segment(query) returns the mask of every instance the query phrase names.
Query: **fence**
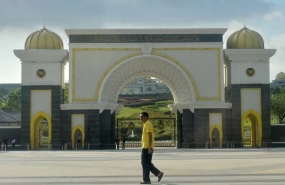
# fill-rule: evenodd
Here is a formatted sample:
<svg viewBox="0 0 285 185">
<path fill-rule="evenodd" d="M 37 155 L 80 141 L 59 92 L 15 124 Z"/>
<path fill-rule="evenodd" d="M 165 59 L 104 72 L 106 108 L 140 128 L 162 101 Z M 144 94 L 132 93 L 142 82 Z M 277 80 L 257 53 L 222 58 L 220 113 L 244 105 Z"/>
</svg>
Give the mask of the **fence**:
<svg viewBox="0 0 285 185">
<path fill-rule="evenodd" d="M 260 142 L 237 141 L 217 142 L 213 142 L 208 141 L 204 142 L 198 142 L 186 143 L 182 143 L 181 147 L 177 147 L 179 148 L 186 149 L 217 149 L 222 148 L 226 149 L 245 148 L 266 148 L 269 146 L 271 146 L 272 142 L 268 142 L 264 141 Z M 87 150 L 106 150 L 106 149 L 110 150 L 130 148 L 140 148 L 142 143 L 138 142 L 127 142 L 124 144 L 121 142 L 118 147 L 114 144 L 111 145 L 105 144 L 104 145 L 100 143 L 98 144 L 91 144 L 87 143 L 82 146 L 76 144 L 75 143 L 73 147 L 71 143 L 66 143 L 61 145 L 49 144 L 48 143 L 47 148 L 43 148 L 35 149 L 36 150 L 60 150 L 67 151 L 74 150 L 72 151 Z M 29 144 L 23 145 L 15 145 L 15 149 L 11 145 L 7 145 L 7 146 L 2 144 L 1 147 L 1 152 L 11 151 L 15 150 L 20 151 L 27 151 L 32 150 Z M 155 147 L 174 147 L 177 145 L 172 142 L 170 142 L 164 141 L 166 142 L 161 142 L 155 143 Z M 285 147 L 285 142 L 283 142 L 283 143 Z"/>
</svg>

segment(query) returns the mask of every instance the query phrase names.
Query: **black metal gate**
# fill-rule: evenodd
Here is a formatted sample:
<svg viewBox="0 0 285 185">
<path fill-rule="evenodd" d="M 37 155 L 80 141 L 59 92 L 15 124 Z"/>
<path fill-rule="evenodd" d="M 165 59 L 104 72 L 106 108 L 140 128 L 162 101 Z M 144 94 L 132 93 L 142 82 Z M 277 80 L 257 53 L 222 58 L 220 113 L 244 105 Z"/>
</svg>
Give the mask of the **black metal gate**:
<svg viewBox="0 0 285 185">
<path fill-rule="evenodd" d="M 122 118 L 121 119 L 117 119 L 116 130 L 116 138 L 118 142 L 119 140 L 120 146 L 123 146 L 123 142 L 125 147 L 141 147 L 142 126 L 143 126 L 142 122 L 138 119 L 134 119 Z M 153 125 L 154 128 L 155 144 L 156 147 L 175 147 L 176 145 L 176 119 L 174 118 L 151 118 L 150 120 Z"/>
</svg>

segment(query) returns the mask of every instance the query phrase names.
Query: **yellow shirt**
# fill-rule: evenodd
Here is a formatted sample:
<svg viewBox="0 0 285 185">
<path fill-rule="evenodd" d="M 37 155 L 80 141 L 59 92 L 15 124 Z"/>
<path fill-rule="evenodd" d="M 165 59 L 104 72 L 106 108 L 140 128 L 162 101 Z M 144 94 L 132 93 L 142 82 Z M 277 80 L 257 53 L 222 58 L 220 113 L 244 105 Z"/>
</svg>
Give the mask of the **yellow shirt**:
<svg viewBox="0 0 285 185">
<path fill-rule="evenodd" d="M 143 148 L 147 149 L 149 146 L 149 134 L 147 133 L 151 132 L 152 134 L 152 141 L 151 148 L 154 149 L 154 135 L 153 126 L 149 120 L 148 120 L 144 123 L 143 127 L 142 138 L 142 148 Z"/>
</svg>

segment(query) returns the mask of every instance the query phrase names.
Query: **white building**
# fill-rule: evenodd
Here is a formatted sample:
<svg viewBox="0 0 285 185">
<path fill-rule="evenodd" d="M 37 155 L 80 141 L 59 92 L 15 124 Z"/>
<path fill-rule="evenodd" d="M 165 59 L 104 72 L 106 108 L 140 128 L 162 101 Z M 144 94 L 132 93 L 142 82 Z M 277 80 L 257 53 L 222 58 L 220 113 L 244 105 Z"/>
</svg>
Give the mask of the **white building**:
<svg viewBox="0 0 285 185">
<path fill-rule="evenodd" d="M 142 94 L 157 94 L 166 93 L 170 93 L 170 91 L 168 87 L 161 81 L 160 80 L 149 77 L 142 77 L 135 79 L 126 84 L 120 94 L 123 95 Z"/>
<path fill-rule="evenodd" d="M 270 85 L 270 88 L 277 88 L 275 87 L 283 88 L 285 85 L 285 73 L 281 71 L 281 72 L 276 75 L 275 80 L 274 79 Z"/>
</svg>

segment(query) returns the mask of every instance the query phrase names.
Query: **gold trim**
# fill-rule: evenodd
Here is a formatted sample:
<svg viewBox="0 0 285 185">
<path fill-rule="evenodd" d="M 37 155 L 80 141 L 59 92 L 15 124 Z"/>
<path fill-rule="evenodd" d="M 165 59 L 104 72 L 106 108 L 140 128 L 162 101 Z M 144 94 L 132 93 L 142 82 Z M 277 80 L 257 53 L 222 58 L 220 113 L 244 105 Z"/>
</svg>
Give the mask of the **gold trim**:
<svg viewBox="0 0 285 185">
<path fill-rule="evenodd" d="M 210 126 L 209 131 L 210 144 L 212 145 L 212 132 L 214 128 L 217 128 L 219 131 L 220 138 L 218 139 L 220 140 L 219 143 L 221 148 L 222 144 L 223 133 L 222 124 L 223 126 L 222 121 L 222 113 L 215 112 L 217 113 L 209 113 L 209 126 L 210 124 L 210 120 L 211 114 L 219 114 L 220 118 L 220 123 L 212 123 L 214 124 Z"/>
<path fill-rule="evenodd" d="M 153 50 L 192 50 L 216 50 L 217 52 L 218 74 L 218 97 L 201 97 L 198 90 L 196 83 L 194 79 L 190 73 L 187 69 L 187 68 L 182 65 L 179 61 L 165 54 L 160 53 L 156 52 L 152 52 L 152 55 L 154 55 L 162 57 L 167 59 L 175 63 L 180 67 L 182 68 L 189 78 L 193 86 L 195 92 L 196 98 L 196 100 L 221 100 L 221 82 L 220 78 L 221 74 L 220 66 L 221 61 L 220 60 L 220 48 L 153 48 Z"/>
<path fill-rule="evenodd" d="M 245 72 L 248 77 L 251 77 L 255 75 L 255 69 L 253 68 L 247 68 Z"/>
<path fill-rule="evenodd" d="M 72 114 L 71 117 L 71 129 L 72 127 L 71 131 L 72 129 L 71 133 L 72 147 L 73 149 L 74 147 L 74 135 L 76 131 L 76 130 L 80 130 L 82 135 L 82 147 L 84 147 L 85 133 L 84 128 L 80 125 L 75 125 L 73 128 L 73 116 L 77 115 L 78 117 L 78 115 L 83 116 L 83 124 L 85 127 L 85 114 Z"/>
<path fill-rule="evenodd" d="M 52 135 L 52 114 L 52 90 L 45 89 L 43 90 L 30 90 L 30 133 L 31 149 L 39 148 L 38 144 L 35 144 L 37 137 L 38 139 L 38 134 L 34 131 L 38 130 L 40 121 L 44 118 L 46 118 L 48 123 L 48 129 L 49 137 L 48 135 L 49 144 L 51 143 Z M 51 99 L 50 106 L 51 106 L 50 116 L 46 115 L 48 114 L 42 111 L 38 111 L 36 114 L 32 115 L 32 108 L 33 104 L 32 99 L 32 92 L 40 92 L 42 91 L 46 91 L 50 92 Z"/>
<path fill-rule="evenodd" d="M 250 115 L 251 115 L 256 118 L 257 124 L 259 126 L 258 129 L 258 140 L 260 141 L 256 141 L 258 146 L 261 146 L 262 144 L 262 128 L 263 130 L 262 116 L 261 116 L 262 114 L 258 114 L 255 110 L 251 109 L 248 110 L 246 110 L 243 114 L 241 111 L 241 134 L 242 142 L 244 142 L 244 122 L 243 124 L 244 119 Z M 254 89 L 259 91 L 260 97 L 259 108 L 260 113 L 262 112 L 262 99 L 261 88 L 242 88 L 240 89 L 241 101 L 241 107 L 242 109 L 242 104 L 243 100 L 242 93 L 243 90 L 247 90 Z M 256 136 L 256 131 L 255 134 Z M 252 122 L 251 123 L 252 125 Z"/>
<path fill-rule="evenodd" d="M 256 129 L 256 124 L 258 127 L 258 131 L 257 129 L 258 136 L 258 140 L 257 142 L 255 137 L 254 139 L 252 138 L 251 139 L 252 143 L 254 141 L 257 143 L 257 146 L 262 146 L 262 125 L 263 127 L 262 122 L 261 114 L 260 116 L 255 110 L 251 109 L 249 109 L 249 110 L 245 112 L 242 116 L 241 121 L 242 127 L 241 125 L 242 133 L 242 140 L 244 143 L 244 126 L 243 122 L 245 119 L 247 117 L 251 115 L 256 119 L 256 121 L 254 125 L 255 131 Z M 253 124 L 252 122 L 252 119 L 250 119 L 251 123 L 251 129 Z M 253 133 L 253 130 L 251 130 L 251 138 Z M 254 136 L 256 137 L 256 131 L 255 133 L 254 131 Z"/>
<path fill-rule="evenodd" d="M 212 147 L 213 142 L 212 144 L 212 132 L 216 127 L 218 129 L 220 137 L 219 140 L 219 144 L 221 148 L 222 145 L 223 131 L 221 126 L 220 126 L 216 124 L 215 124 L 211 126 L 209 130 L 210 143 Z"/>
<path fill-rule="evenodd" d="M 141 48 L 73 48 L 72 53 L 72 100 L 75 101 L 98 101 L 98 99 L 100 87 L 104 79 L 109 72 L 118 64 L 132 57 L 142 55 Z M 78 51 L 138 51 L 140 52 L 136 52 L 121 58 L 110 66 L 108 68 L 103 74 L 99 80 L 97 84 L 95 95 L 95 97 L 93 98 L 75 98 L 75 52 L 77 52 Z"/>
<path fill-rule="evenodd" d="M 31 118 L 30 129 L 30 135 L 31 145 L 31 149 L 35 149 L 39 148 L 39 146 L 37 142 L 36 142 L 39 138 L 37 130 L 39 129 L 39 125 L 41 120 L 44 118 L 46 118 L 48 125 L 48 131 L 49 135 L 48 138 L 49 144 L 51 143 L 52 133 L 52 124 L 51 117 L 50 117 L 44 112 L 41 111 L 37 113 Z"/>
<path fill-rule="evenodd" d="M 108 68 L 103 74 L 99 80 L 96 88 L 95 99 L 95 101 L 98 101 L 99 91 L 102 83 L 107 74 L 117 65 L 122 62 L 130 58 L 137 56 L 142 55 L 142 52 L 138 52 L 131 54 L 124 57 L 123 57 L 114 63 L 110 66 Z"/>
<path fill-rule="evenodd" d="M 98 101 L 98 99 L 100 88 L 104 79 L 109 72 L 117 65 L 122 62 L 130 58 L 137 56 L 142 55 L 141 51 L 123 57 L 114 63 L 110 66 L 108 68 L 103 74 L 99 80 L 97 84 L 96 90 L 94 98 L 75 98 L 75 52 L 78 51 L 93 51 L 91 50 L 98 51 L 100 50 L 105 51 L 115 51 L 113 50 L 123 51 L 132 50 L 137 51 L 142 49 L 140 48 L 73 48 L 72 59 L 72 100 L 75 101 Z M 167 59 L 175 63 L 180 67 L 182 68 L 189 78 L 193 86 L 195 92 L 196 98 L 196 100 L 221 100 L 221 82 L 220 78 L 221 74 L 220 66 L 221 66 L 220 48 L 153 48 L 153 51 L 158 50 L 156 51 L 163 50 L 215 50 L 217 51 L 218 73 L 218 97 L 200 97 L 197 86 L 194 79 L 186 68 L 177 60 L 167 55 L 156 52 L 152 52 L 152 55 L 154 55 L 162 57 Z"/>
</svg>

